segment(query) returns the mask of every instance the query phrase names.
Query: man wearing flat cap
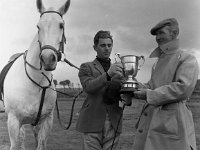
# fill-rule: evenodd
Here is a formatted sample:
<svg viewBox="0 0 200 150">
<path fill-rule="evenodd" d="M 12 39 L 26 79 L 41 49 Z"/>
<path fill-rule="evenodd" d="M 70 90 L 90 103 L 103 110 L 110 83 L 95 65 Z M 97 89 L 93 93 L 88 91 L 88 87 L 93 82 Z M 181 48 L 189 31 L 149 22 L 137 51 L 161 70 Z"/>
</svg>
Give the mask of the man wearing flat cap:
<svg viewBox="0 0 200 150">
<path fill-rule="evenodd" d="M 154 58 L 157 57 L 158 59 L 152 68 L 152 72 L 151 77 L 148 83 L 143 84 L 139 84 L 139 88 L 138 91 L 134 92 L 134 97 L 146 101 L 146 103 L 143 108 L 142 112 L 136 125 L 137 130 L 136 135 L 134 141 L 133 150 L 196 150 L 196 146 L 195 133 L 193 119 L 192 114 L 189 108 L 186 104 L 186 101 L 189 100 L 192 93 L 196 84 L 199 70 L 196 58 L 192 55 L 184 51 L 179 48 L 179 41 L 177 37 L 179 33 L 178 23 L 176 19 L 172 18 L 164 20 L 160 22 L 151 29 L 150 33 L 156 37 L 156 42 L 158 43 L 158 47 L 150 54 L 150 58 Z"/>
</svg>

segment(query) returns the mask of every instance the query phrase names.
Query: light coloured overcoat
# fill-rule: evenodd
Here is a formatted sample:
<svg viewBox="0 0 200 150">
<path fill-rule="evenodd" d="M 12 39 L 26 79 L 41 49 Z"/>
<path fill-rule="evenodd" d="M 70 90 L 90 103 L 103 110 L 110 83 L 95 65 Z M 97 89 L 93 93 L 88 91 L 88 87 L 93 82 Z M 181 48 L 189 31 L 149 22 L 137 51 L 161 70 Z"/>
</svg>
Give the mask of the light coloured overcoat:
<svg viewBox="0 0 200 150">
<path fill-rule="evenodd" d="M 196 146 L 195 133 L 193 119 L 192 114 L 189 108 L 186 104 L 187 99 L 188 100 L 192 93 L 196 84 L 199 70 L 196 58 L 190 54 L 187 53 L 179 48 L 178 40 L 174 40 L 154 50 L 150 56 L 151 57 L 158 57 L 158 60 L 153 67 L 152 70 L 151 78 L 147 85 L 149 88 L 147 92 L 147 103 L 144 107 L 140 117 L 136 126 L 137 130 L 134 142 L 133 150 L 196 150 Z"/>
</svg>

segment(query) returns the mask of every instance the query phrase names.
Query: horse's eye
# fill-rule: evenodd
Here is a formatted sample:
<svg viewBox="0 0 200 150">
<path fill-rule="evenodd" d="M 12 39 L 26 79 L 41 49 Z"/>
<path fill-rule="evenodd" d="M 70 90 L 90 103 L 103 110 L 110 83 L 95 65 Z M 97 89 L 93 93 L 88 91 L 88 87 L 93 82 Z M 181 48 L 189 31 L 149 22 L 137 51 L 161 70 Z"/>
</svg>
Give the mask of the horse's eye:
<svg viewBox="0 0 200 150">
<path fill-rule="evenodd" d="M 62 23 L 60 23 L 60 29 L 63 29 L 64 28 L 64 24 Z"/>
</svg>

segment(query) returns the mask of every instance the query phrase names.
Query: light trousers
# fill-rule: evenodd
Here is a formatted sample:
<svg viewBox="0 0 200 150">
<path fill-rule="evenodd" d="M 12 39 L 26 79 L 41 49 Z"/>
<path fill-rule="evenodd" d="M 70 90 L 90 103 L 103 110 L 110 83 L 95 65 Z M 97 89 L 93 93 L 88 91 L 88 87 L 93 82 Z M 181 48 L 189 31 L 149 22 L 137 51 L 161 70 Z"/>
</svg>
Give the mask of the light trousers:
<svg viewBox="0 0 200 150">
<path fill-rule="evenodd" d="M 111 150 L 111 149 L 113 142 L 115 134 L 115 131 L 111 124 L 111 122 L 107 114 L 105 124 L 103 130 L 101 132 L 89 133 L 83 133 L 83 145 L 82 150 Z M 116 147 L 118 143 L 119 139 L 120 133 L 117 132 L 116 135 L 114 143 L 112 150 L 116 150 Z"/>
</svg>

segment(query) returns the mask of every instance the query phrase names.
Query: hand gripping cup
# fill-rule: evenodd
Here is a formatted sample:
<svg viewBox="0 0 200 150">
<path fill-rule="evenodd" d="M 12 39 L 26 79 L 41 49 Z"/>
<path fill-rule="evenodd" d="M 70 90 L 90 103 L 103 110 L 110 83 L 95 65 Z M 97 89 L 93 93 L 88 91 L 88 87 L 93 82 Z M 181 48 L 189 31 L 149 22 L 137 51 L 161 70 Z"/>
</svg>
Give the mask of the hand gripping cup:
<svg viewBox="0 0 200 150">
<path fill-rule="evenodd" d="M 123 66 L 123 72 L 125 77 L 125 81 L 123 82 L 122 87 L 120 91 L 121 94 L 133 94 L 134 91 L 138 89 L 137 88 L 138 83 L 135 77 L 136 77 L 136 76 L 138 72 L 138 71 L 142 65 L 143 65 L 145 61 L 144 56 L 128 55 L 122 56 L 121 57 L 119 53 L 115 54 L 117 56 L 121 59 L 121 62 Z M 142 64 L 139 64 L 140 60 L 142 60 Z M 128 105 L 131 105 L 131 101 L 129 102 L 130 104 Z"/>
</svg>

